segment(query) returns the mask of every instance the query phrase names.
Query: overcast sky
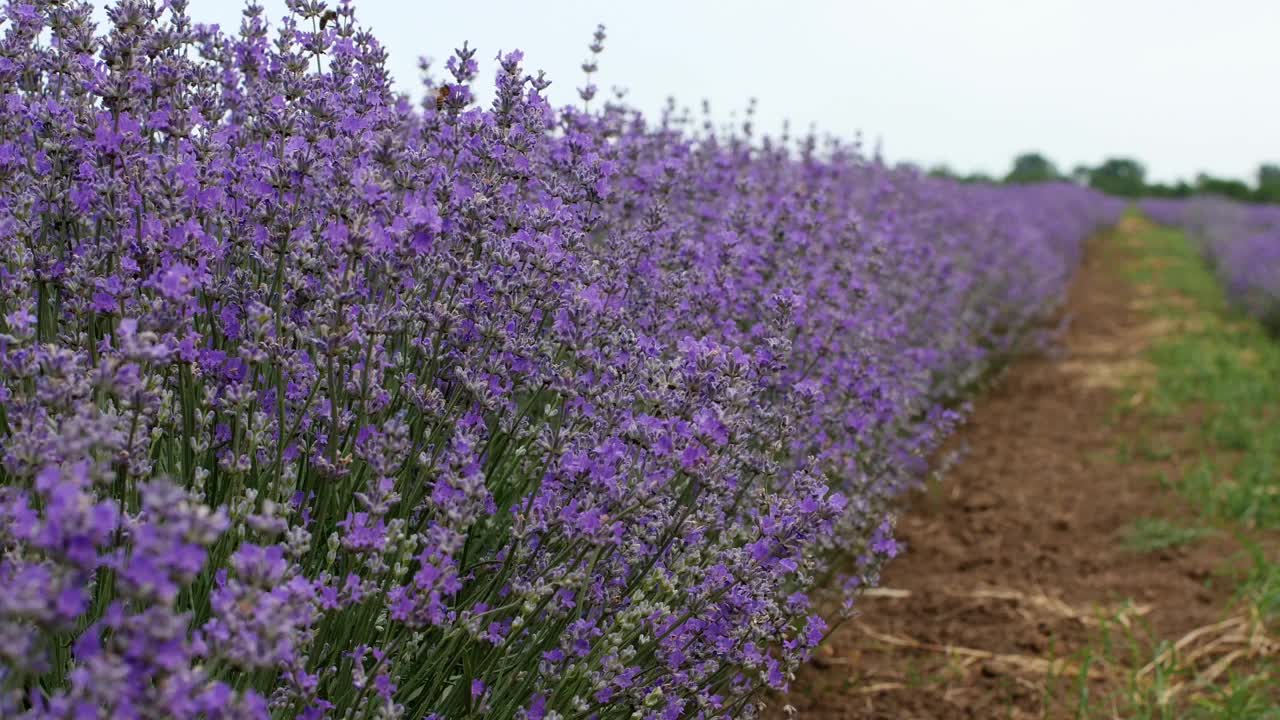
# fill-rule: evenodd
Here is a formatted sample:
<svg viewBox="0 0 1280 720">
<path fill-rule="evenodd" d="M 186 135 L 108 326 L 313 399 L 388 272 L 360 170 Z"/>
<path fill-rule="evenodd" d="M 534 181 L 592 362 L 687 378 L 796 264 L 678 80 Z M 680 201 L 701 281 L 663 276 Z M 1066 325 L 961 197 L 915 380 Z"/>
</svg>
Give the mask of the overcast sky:
<svg viewBox="0 0 1280 720">
<path fill-rule="evenodd" d="M 1280 0 L 809 0 L 713 2 L 709 0 L 356 0 L 357 13 L 387 47 L 398 86 L 416 91 L 418 55 L 441 61 L 465 39 L 479 48 L 483 85 L 490 84 L 497 50 L 523 49 L 529 69 L 545 69 L 553 82 L 551 98 L 558 103 L 575 101 L 588 41 L 597 22 L 607 24 L 608 37 L 598 76 L 599 87 L 624 86 L 632 106 L 655 113 L 669 96 L 696 109 L 705 98 L 722 121 L 757 97 L 759 129 L 773 133 L 787 117 L 797 129 L 809 127 L 850 138 L 860 131 L 869 143 L 881 138 L 886 158 L 927 164 L 944 163 L 963 171 L 1005 172 L 1014 153 L 1039 149 L 1064 169 L 1125 153 L 1144 161 L 1153 179 L 1168 180 L 1201 172 L 1251 178 L 1260 160 L 1280 161 Z M 190 0 L 194 19 L 238 29 L 240 3 L 235 0 Z M 284 13 L 284 0 L 261 0 L 273 20 Z"/>
</svg>

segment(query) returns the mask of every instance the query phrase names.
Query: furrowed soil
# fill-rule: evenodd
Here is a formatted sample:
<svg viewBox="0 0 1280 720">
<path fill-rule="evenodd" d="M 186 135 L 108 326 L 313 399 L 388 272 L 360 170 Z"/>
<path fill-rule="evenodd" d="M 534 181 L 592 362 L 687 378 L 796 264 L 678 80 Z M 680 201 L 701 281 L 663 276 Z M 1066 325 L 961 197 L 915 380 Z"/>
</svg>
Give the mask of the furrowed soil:
<svg viewBox="0 0 1280 720">
<path fill-rule="evenodd" d="M 787 697 L 771 699 L 769 712 L 780 718 L 787 702 L 804 718 L 1079 718 L 1082 705 L 1092 703 L 1095 712 L 1113 703 L 1120 686 L 1153 681 L 1159 670 L 1141 667 L 1158 654 L 1161 639 L 1171 643 L 1225 619 L 1236 584 L 1230 577 L 1241 548 L 1228 532 L 1143 552 L 1126 540 L 1136 519 L 1158 517 L 1176 527 L 1197 524 L 1198 513 L 1181 494 L 1162 486 L 1157 477 L 1178 475 L 1196 452 L 1180 445 L 1183 429 L 1197 420 L 1185 413 L 1161 419 L 1123 410 L 1141 405 L 1157 370 L 1144 357 L 1151 343 L 1179 327 L 1149 311 L 1159 290 L 1125 277 L 1143 259 L 1135 240 L 1148 226 L 1132 216 L 1091 244 L 1068 301 L 1069 326 L 1058 352 L 1019 359 L 975 401 L 972 416 L 944 450 L 964 453 L 939 482 L 907 499 L 896 524 L 907 551 L 887 565 L 880 587 L 859 599 L 856 615 L 843 623 L 799 676 Z"/>
</svg>

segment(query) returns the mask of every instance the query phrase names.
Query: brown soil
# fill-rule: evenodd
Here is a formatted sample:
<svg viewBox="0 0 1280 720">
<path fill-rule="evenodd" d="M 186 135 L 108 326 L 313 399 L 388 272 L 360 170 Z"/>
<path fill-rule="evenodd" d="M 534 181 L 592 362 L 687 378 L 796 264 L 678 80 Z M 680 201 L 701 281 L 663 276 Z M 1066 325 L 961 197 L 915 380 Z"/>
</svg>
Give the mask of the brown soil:
<svg viewBox="0 0 1280 720">
<path fill-rule="evenodd" d="M 1090 249 L 1069 299 L 1065 353 L 1023 359 L 976 401 L 973 414 L 946 449 L 966 452 L 941 482 L 909 499 L 896 527 L 909 550 L 886 568 L 880 588 L 859 599 L 859 613 L 840 627 L 784 699 L 773 701 L 771 713 L 787 701 L 805 718 L 919 718 L 1074 717 L 1085 651 L 1106 635 L 1103 618 L 1113 637 L 1128 623 L 1136 636 L 1174 639 L 1224 619 L 1233 583 L 1216 575 L 1238 548 L 1223 534 L 1152 554 L 1129 550 L 1119 537 L 1136 518 L 1158 516 L 1196 526 L 1194 510 L 1156 480 L 1161 469 L 1171 475 L 1194 454 L 1178 446 L 1186 418 L 1165 419 L 1168 450 L 1121 462 L 1117 450 L 1163 430 L 1142 413 L 1115 413 L 1126 401 L 1140 404 L 1154 368 L 1142 358 L 1151 337 L 1176 330 L 1153 320 L 1149 310 L 1152 288 L 1136 286 L 1121 276 L 1123 266 L 1136 260 L 1125 239 L 1137 229 L 1123 224 L 1115 233 L 1098 239 Z M 1105 696 L 1116 675 L 1106 661 L 1088 665 L 1092 694 Z"/>
</svg>

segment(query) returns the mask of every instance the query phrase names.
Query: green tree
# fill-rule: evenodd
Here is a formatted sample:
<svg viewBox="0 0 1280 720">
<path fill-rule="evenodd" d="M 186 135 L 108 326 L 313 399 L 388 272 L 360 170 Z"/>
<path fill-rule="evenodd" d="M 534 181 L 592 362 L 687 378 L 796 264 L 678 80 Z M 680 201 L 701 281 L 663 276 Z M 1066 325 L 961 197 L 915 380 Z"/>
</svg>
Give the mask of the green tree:
<svg viewBox="0 0 1280 720">
<path fill-rule="evenodd" d="M 1126 158 L 1110 158 L 1089 171 L 1089 186 L 1106 193 L 1125 197 L 1137 197 L 1142 195 L 1145 189 L 1145 167 L 1136 160 Z"/>
<path fill-rule="evenodd" d="M 1011 169 L 1004 179 L 1005 183 L 1015 183 L 1019 184 L 1051 181 L 1060 179 L 1060 175 L 1053 163 L 1040 153 L 1031 152 L 1018 155 L 1014 160 Z"/>
<path fill-rule="evenodd" d="M 1280 203 L 1280 165 L 1272 164 L 1263 164 L 1258 168 L 1256 195 L 1259 202 Z"/>
<path fill-rule="evenodd" d="M 1252 190 L 1246 183 L 1235 179 L 1214 177 L 1204 173 L 1197 175 L 1195 188 L 1197 193 L 1217 195 L 1226 197 L 1239 201 L 1254 201 L 1254 194 Z"/>
<path fill-rule="evenodd" d="M 1173 198 L 1182 198 L 1190 196 L 1194 193 L 1194 188 L 1184 181 L 1178 181 L 1177 183 L 1171 184 L 1154 183 L 1147 185 L 1144 191 L 1145 195 L 1156 197 Z"/>
</svg>

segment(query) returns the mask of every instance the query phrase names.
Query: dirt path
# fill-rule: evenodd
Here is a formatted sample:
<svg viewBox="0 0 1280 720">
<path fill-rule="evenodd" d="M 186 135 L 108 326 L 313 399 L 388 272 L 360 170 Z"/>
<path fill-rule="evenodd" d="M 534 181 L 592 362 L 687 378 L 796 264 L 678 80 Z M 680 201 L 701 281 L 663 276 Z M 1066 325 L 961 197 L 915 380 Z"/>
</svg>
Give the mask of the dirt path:
<svg viewBox="0 0 1280 720">
<path fill-rule="evenodd" d="M 1155 478 L 1162 469 L 1172 472 L 1185 454 L 1176 448 L 1118 460 L 1119 451 L 1153 432 L 1150 419 L 1139 421 L 1115 412 L 1123 387 L 1141 386 L 1155 370 L 1141 358 L 1149 340 L 1170 328 L 1151 319 L 1142 290 L 1120 274 L 1134 258 L 1124 239 L 1142 228 L 1128 219 L 1113 235 L 1099 238 L 1090 249 L 1069 301 L 1070 326 L 1061 356 L 1023 359 L 977 401 L 971 420 L 951 442 L 967 452 L 939 485 L 910 499 L 898 522 L 899 533 L 910 549 L 887 568 L 881 587 L 860 601 L 861 613 L 839 629 L 826 649 L 796 681 L 788 700 L 804 718 L 937 718 L 1072 717 L 1079 698 L 1063 696 L 1106 681 L 1107 669 L 1095 663 L 1086 667 L 1092 680 L 1081 684 L 1084 650 L 1109 628 L 1142 627 L 1157 637 L 1172 638 L 1221 620 L 1231 592 L 1230 582 L 1214 582 L 1213 574 L 1235 550 L 1229 538 L 1214 538 L 1154 553 L 1135 553 L 1120 538 L 1136 519 L 1153 516 L 1181 518 L 1194 516 L 1177 494 L 1161 487 Z M 1168 418 L 1171 433 L 1188 418 Z"/>
</svg>

